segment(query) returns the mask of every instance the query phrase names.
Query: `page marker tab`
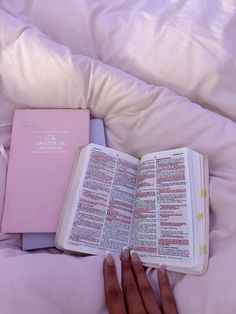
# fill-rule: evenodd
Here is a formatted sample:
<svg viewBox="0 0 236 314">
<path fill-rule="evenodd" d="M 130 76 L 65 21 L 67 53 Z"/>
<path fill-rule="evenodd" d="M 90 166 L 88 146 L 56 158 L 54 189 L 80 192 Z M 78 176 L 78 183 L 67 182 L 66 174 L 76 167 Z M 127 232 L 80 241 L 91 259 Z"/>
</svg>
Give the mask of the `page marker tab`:
<svg viewBox="0 0 236 314">
<path fill-rule="evenodd" d="M 207 245 L 206 244 L 203 244 L 199 245 L 199 254 L 202 255 L 206 255 L 207 253 Z"/>
<path fill-rule="evenodd" d="M 135 158 L 136 158 L 140 160 L 141 160 L 141 155 L 139 154 L 135 154 Z"/>
<path fill-rule="evenodd" d="M 201 198 L 204 198 L 206 195 L 206 191 L 203 187 L 201 190 L 200 188 L 199 194 Z"/>
<path fill-rule="evenodd" d="M 2 144 L 0 144 L 0 154 L 1 154 L 3 158 L 7 165 L 8 163 L 8 156 Z"/>
<path fill-rule="evenodd" d="M 204 216 L 204 213 L 202 212 L 198 212 L 196 215 L 197 220 L 199 221 L 203 220 Z"/>
</svg>

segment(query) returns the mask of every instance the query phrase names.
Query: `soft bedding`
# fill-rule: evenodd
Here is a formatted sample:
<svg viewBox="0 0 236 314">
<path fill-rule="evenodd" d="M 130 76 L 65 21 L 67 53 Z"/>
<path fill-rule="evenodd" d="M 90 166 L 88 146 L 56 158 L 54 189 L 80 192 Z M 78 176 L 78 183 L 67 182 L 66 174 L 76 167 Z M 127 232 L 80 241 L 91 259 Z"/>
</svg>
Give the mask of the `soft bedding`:
<svg viewBox="0 0 236 314">
<path fill-rule="evenodd" d="M 236 275 L 233 269 L 236 259 L 236 137 L 235 80 L 236 76 L 235 61 L 236 49 L 234 32 L 236 20 L 234 0 L 210 0 L 201 4 L 197 1 L 72 1 L 22 1 L 0 1 L 0 143 L 9 149 L 13 111 L 17 108 L 90 108 L 92 116 L 104 119 L 108 145 L 129 153 L 138 154 L 165 149 L 186 146 L 208 155 L 210 168 L 210 256 L 208 272 L 203 276 L 192 276 L 169 273 L 171 282 L 180 314 L 236 313 L 235 289 Z M 55 250 L 41 250 L 30 253 L 21 251 L 19 234 L 0 234 L 0 296 L 1 314 L 24 313 L 67 313 L 107 313 L 103 290 L 102 257 L 77 257 L 59 253 Z M 0 157 L 0 213 L 2 209 L 6 172 L 5 158 Z M 155 270 L 148 269 L 148 275 L 158 296 Z M 120 277 L 120 264 L 117 256 L 117 270 Z"/>
</svg>

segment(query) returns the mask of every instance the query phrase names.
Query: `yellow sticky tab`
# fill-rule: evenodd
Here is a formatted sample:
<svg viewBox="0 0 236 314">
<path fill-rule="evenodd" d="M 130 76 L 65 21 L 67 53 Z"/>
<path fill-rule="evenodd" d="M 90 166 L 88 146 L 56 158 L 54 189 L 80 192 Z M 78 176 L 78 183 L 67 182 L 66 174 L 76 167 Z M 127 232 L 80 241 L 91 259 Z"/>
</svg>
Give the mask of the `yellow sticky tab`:
<svg viewBox="0 0 236 314">
<path fill-rule="evenodd" d="M 206 195 L 206 191 L 203 187 L 202 189 L 200 189 L 199 193 L 201 198 L 204 198 Z"/>
<path fill-rule="evenodd" d="M 135 157 L 140 160 L 141 160 L 141 155 L 140 154 L 136 154 Z"/>
<path fill-rule="evenodd" d="M 207 253 L 207 248 L 206 244 L 203 244 L 199 245 L 199 251 L 200 255 L 206 255 Z"/>
<path fill-rule="evenodd" d="M 204 216 L 204 213 L 202 212 L 200 212 L 196 214 L 196 217 L 198 221 L 199 221 L 203 220 Z"/>
</svg>

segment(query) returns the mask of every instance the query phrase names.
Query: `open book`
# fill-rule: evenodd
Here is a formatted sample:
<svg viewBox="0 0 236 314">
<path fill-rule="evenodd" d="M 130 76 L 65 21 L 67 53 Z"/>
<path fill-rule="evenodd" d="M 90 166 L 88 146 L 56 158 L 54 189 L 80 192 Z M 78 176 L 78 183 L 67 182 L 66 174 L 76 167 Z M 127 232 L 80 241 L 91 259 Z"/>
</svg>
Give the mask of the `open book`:
<svg viewBox="0 0 236 314">
<path fill-rule="evenodd" d="M 89 144 L 80 150 L 74 169 L 56 235 L 56 245 L 59 249 L 89 254 L 103 254 L 107 250 L 120 253 L 124 245 L 136 251 L 144 265 L 155 267 L 165 265 L 166 269 L 193 274 L 201 274 L 206 272 L 208 261 L 209 225 L 208 192 L 208 165 L 207 158 L 201 154 L 186 148 L 176 149 L 143 155 L 141 160 L 120 151 L 93 144 Z"/>
</svg>

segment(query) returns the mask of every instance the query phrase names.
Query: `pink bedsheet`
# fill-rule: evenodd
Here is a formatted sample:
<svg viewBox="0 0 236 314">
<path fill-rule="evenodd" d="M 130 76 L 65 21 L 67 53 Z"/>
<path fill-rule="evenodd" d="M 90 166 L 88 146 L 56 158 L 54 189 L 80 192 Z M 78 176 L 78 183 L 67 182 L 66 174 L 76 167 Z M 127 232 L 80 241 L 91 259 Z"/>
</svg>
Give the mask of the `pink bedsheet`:
<svg viewBox="0 0 236 314">
<path fill-rule="evenodd" d="M 233 269 L 236 259 L 236 215 L 235 211 L 236 191 L 236 115 L 235 102 L 236 96 L 235 41 L 233 35 L 235 16 L 235 5 L 233 1 L 212 1 L 199 5 L 197 1 L 167 1 L 163 4 L 156 5 L 156 1 L 118 1 L 114 4 L 110 1 L 65 1 L 21 1 L 0 1 L 0 143 L 9 148 L 13 112 L 14 108 L 89 108 L 93 116 L 103 118 L 105 123 L 108 145 L 133 154 L 184 146 L 192 148 L 208 155 L 210 164 L 210 204 L 211 208 L 210 259 L 208 272 L 202 277 L 169 273 L 180 314 L 205 314 L 236 313 L 235 289 L 236 275 Z M 1 314 L 42 313 L 84 313 L 107 313 L 104 297 L 102 271 L 102 257 L 83 258 L 57 253 L 52 250 L 43 250 L 32 253 L 25 253 L 20 250 L 20 235 L 0 235 L 0 294 Z M 2 207 L 6 172 L 4 160 L 0 156 L 0 212 Z M 158 298 L 155 270 L 148 269 L 148 273 Z M 120 274 L 120 265 L 117 257 L 118 274 Z M 178 96 L 175 92 L 193 99 Z M 143 45 L 139 41 L 147 39 Z"/>
</svg>

